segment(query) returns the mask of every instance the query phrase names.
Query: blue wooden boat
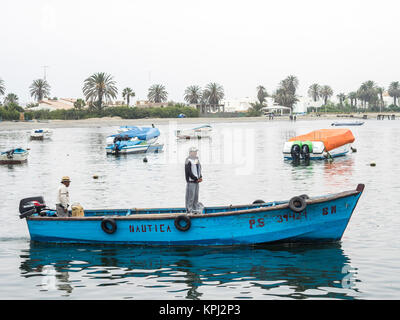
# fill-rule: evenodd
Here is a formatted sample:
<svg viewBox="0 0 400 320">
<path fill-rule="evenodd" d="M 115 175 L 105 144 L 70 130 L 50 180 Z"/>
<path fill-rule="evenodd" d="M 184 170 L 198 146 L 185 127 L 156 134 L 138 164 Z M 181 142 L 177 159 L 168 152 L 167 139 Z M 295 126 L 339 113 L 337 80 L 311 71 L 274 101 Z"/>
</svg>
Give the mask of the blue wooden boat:
<svg viewBox="0 0 400 320">
<path fill-rule="evenodd" d="M 245 205 L 210 207 L 205 207 L 203 214 L 187 214 L 185 208 L 123 209 L 113 209 L 85 210 L 84 216 L 76 217 L 57 217 L 55 211 L 47 208 L 42 197 L 33 197 L 20 200 L 20 218 L 26 218 L 31 240 L 42 242 L 75 243 L 99 243 L 153 245 L 228 245 L 257 244 L 275 242 L 327 242 L 340 240 L 349 222 L 351 216 L 364 189 L 364 184 L 359 184 L 356 189 L 339 193 L 309 198 L 305 195 L 292 197 L 289 201 L 273 202 L 267 203 L 261 200 L 256 200 L 251 204 Z"/>
</svg>

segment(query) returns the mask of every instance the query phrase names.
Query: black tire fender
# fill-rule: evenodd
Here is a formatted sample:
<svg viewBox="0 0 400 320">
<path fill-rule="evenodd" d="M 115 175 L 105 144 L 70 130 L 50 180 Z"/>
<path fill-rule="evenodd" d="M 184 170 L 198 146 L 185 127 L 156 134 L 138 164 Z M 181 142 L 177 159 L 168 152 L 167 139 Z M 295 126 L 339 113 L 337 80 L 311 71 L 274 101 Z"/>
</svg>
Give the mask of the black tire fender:
<svg viewBox="0 0 400 320">
<path fill-rule="evenodd" d="M 179 215 L 179 216 L 175 218 L 174 223 L 175 227 L 180 231 L 186 231 L 190 229 L 191 225 L 191 219 L 186 215 Z M 185 223 L 183 226 L 181 223 L 183 220 Z"/>
<path fill-rule="evenodd" d="M 108 234 L 112 234 L 116 232 L 117 228 L 117 225 L 114 219 L 110 218 L 103 218 L 101 222 L 101 227 L 104 232 Z"/>
<path fill-rule="evenodd" d="M 289 202 L 289 209 L 295 212 L 301 212 L 305 210 L 307 205 L 306 202 L 306 201 L 303 197 L 299 196 L 294 196 L 296 197 L 291 198 Z"/>
</svg>

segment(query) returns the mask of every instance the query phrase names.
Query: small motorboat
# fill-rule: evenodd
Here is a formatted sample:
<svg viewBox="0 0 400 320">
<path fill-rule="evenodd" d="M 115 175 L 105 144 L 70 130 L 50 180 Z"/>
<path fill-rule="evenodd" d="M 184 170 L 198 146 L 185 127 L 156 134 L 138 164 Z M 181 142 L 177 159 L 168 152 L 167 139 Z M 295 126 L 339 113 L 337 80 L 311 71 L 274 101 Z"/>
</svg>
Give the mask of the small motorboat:
<svg viewBox="0 0 400 320">
<path fill-rule="evenodd" d="M 157 128 L 151 127 L 140 127 L 133 126 L 129 127 L 120 127 L 121 131 L 117 134 L 107 137 L 106 153 L 116 155 L 122 154 L 141 153 L 151 152 L 158 153 L 163 150 L 163 144 L 157 142 L 160 132 Z"/>
<path fill-rule="evenodd" d="M 26 162 L 28 157 L 29 153 L 27 150 L 20 148 L 15 148 L 0 153 L 0 164 L 18 164 Z"/>
<path fill-rule="evenodd" d="M 31 140 L 40 140 L 49 139 L 52 135 L 52 131 L 48 129 L 34 129 L 33 131 L 32 129 L 30 136 Z"/>
<path fill-rule="evenodd" d="M 349 122 L 334 122 L 330 125 L 333 126 L 360 126 L 364 124 L 364 122 L 362 121 L 353 121 Z"/>
<path fill-rule="evenodd" d="M 143 209 L 142 208 L 83 210 L 83 215 L 75 216 L 63 217 L 57 217 L 56 210 L 46 207 L 43 197 L 33 197 L 22 199 L 19 206 L 20 218 L 26 218 L 31 240 L 41 242 L 72 243 L 96 243 L 151 245 L 248 245 L 276 242 L 323 242 L 340 241 L 364 188 L 364 184 L 359 184 L 355 190 L 320 196 L 310 197 L 306 195 L 294 196 L 290 200 L 277 202 L 265 202 L 257 199 L 252 204 L 205 207 L 202 214 L 186 213 L 186 208 L 163 208 Z"/>
<path fill-rule="evenodd" d="M 316 130 L 306 134 L 294 137 L 285 142 L 283 150 L 284 159 L 289 160 L 297 160 L 301 159 L 310 160 L 316 160 L 327 159 L 346 155 L 351 149 L 351 145 L 355 140 L 355 139 L 350 129 L 322 129 L 320 130 Z"/>
<path fill-rule="evenodd" d="M 190 129 L 178 130 L 176 131 L 176 135 L 178 139 L 193 139 L 210 138 L 211 133 L 213 128 L 209 125 L 204 125 L 202 126 Z"/>
</svg>

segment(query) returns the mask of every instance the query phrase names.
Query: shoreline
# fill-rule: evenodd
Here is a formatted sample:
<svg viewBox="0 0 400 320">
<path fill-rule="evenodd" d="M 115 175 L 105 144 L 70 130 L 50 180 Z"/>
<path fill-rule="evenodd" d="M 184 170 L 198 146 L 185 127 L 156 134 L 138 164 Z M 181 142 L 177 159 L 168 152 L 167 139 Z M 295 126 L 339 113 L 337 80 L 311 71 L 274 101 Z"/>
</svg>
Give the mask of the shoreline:
<svg viewBox="0 0 400 320">
<path fill-rule="evenodd" d="M 45 120 L 39 121 L 35 120 L 31 121 L 0 121 L 0 131 L 22 129 L 22 130 L 44 128 L 62 128 L 93 127 L 103 126 L 107 127 L 114 126 L 133 125 L 144 126 L 153 124 L 155 125 L 166 124 L 174 120 L 179 124 L 207 124 L 229 122 L 263 122 L 286 121 L 290 121 L 289 116 L 285 115 L 283 116 L 275 116 L 273 121 L 266 116 L 254 117 L 209 117 L 187 118 L 153 118 L 131 119 L 123 119 L 119 117 L 113 117 L 93 118 L 77 120 Z M 372 120 L 376 120 L 378 114 L 391 115 L 395 115 L 396 119 L 400 119 L 400 113 L 390 112 L 375 113 L 367 113 L 367 119 L 362 118 L 363 114 L 353 114 L 353 118 L 343 114 L 325 114 L 321 113 L 318 117 L 313 114 L 309 115 L 297 115 L 297 121 L 316 121 L 320 120 L 343 121 Z"/>
</svg>

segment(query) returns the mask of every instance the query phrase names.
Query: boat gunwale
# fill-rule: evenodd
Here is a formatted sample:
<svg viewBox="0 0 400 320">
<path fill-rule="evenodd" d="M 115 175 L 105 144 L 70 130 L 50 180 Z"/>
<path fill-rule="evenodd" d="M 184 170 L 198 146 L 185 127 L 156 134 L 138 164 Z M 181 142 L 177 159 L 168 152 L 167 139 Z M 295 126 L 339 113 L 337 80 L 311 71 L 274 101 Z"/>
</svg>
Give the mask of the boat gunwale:
<svg viewBox="0 0 400 320">
<path fill-rule="evenodd" d="M 180 215 L 185 215 L 191 218 L 200 218 L 221 217 L 235 215 L 249 214 L 253 213 L 256 214 L 264 212 L 274 211 L 289 208 L 289 201 L 287 203 L 238 211 L 231 211 L 201 214 L 197 214 L 182 212 L 176 213 L 132 214 L 124 216 L 114 215 L 108 215 L 80 217 L 62 217 L 32 216 L 25 218 L 29 221 L 100 221 L 106 218 L 111 218 L 117 220 L 155 220 L 174 219 Z M 351 196 L 357 195 L 363 192 L 363 187 L 361 191 L 357 189 L 355 190 L 347 191 L 318 197 L 311 199 L 306 199 L 307 205 L 321 203 L 335 200 Z M 118 211 L 123 210 L 142 211 L 158 209 L 173 209 L 171 208 L 132 208 L 130 209 L 98 209 L 98 211 L 107 210 L 108 211 Z M 227 206 L 226 208 L 239 208 L 249 206 L 247 205 L 239 205 L 235 206 Z M 96 209 L 89 209 L 92 211 L 97 211 Z M 224 208 L 223 206 L 214 208 Z"/>
</svg>

